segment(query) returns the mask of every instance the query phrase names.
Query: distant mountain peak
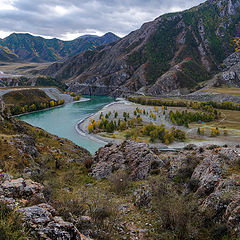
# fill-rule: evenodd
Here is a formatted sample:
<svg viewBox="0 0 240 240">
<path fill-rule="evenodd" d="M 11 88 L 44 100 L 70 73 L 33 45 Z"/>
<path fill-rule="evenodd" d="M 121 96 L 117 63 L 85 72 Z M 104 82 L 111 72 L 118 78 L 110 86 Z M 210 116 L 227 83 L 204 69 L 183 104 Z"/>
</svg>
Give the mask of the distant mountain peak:
<svg viewBox="0 0 240 240">
<path fill-rule="evenodd" d="M 96 35 L 86 34 L 81 36 L 80 35 L 77 39 L 85 38 L 94 37 L 92 38 L 96 38 L 100 37 Z"/>
<path fill-rule="evenodd" d="M 56 61 L 62 58 L 82 52 L 88 50 L 93 50 L 98 47 L 105 44 L 112 43 L 120 38 L 112 33 L 108 33 L 101 37 L 94 35 L 85 35 L 71 41 L 64 41 L 56 38 L 50 39 L 46 39 L 42 37 L 32 35 L 28 33 L 13 33 L 4 39 L 0 39 L 0 60 L 13 61 L 22 61 L 37 62 Z"/>
<path fill-rule="evenodd" d="M 88 34 L 83 35 L 78 37 L 77 39 L 90 38 L 104 38 L 108 37 L 109 39 L 109 37 L 114 38 L 116 38 L 116 40 L 120 38 L 121 37 L 119 37 L 115 34 L 111 32 L 109 32 L 105 33 L 105 34 L 101 36 Z"/>
<path fill-rule="evenodd" d="M 119 37 L 117 35 L 111 32 L 108 32 L 103 35 L 104 36 L 114 36 Z"/>
</svg>

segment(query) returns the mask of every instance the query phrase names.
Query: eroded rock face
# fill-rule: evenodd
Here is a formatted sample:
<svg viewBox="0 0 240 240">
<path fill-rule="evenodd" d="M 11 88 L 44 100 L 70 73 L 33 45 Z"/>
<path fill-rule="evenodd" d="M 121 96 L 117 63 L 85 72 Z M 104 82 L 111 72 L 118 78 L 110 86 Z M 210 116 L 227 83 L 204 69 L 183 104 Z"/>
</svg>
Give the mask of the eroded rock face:
<svg viewBox="0 0 240 240">
<path fill-rule="evenodd" d="M 160 168 L 164 166 L 163 161 L 151 150 L 147 144 L 143 143 L 138 143 L 131 141 L 124 141 L 121 145 L 111 144 L 99 149 L 95 156 L 95 160 L 96 164 L 92 170 L 92 175 L 98 179 L 105 178 L 109 178 L 113 173 L 119 169 L 125 170 L 129 172 L 131 180 L 140 180 L 145 179 L 152 169 L 156 168 Z"/>
<path fill-rule="evenodd" d="M 7 204 L 10 208 L 15 208 L 18 206 L 18 210 L 22 215 L 25 222 L 29 227 L 31 229 L 31 233 L 39 238 L 44 239 L 84 240 L 90 240 L 80 233 L 77 229 L 72 223 L 66 222 L 60 217 L 56 215 L 56 211 L 52 206 L 45 203 L 45 199 L 43 194 L 44 188 L 41 184 L 28 180 L 21 178 L 16 179 L 0 170 L 0 204 L 3 203 Z M 34 202 L 37 202 L 41 204 L 30 206 Z"/>
<path fill-rule="evenodd" d="M 43 190 L 44 189 L 42 185 L 38 183 L 34 182 L 30 180 L 25 180 L 22 178 L 14 179 L 14 180 L 10 178 L 11 179 L 6 180 L 1 184 L 1 188 L 3 192 L 6 197 L 19 198 L 23 198 L 30 199 L 34 197 L 40 201 L 44 201 Z"/>
<path fill-rule="evenodd" d="M 208 150 L 203 154 L 203 159 L 200 163 L 195 169 L 192 176 L 192 179 L 196 179 L 200 181 L 200 186 L 196 193 L 200 196 L 204 196 L 209 194 L 213 192 L 218 185 L 219 187 L 221 183 L 222 184 L 224 177 L 232 166 L 235 166 L 239 164 L 239 153 L 235 149 L 227 148 L 218 148 L 220 149 Z"/>
</svg>

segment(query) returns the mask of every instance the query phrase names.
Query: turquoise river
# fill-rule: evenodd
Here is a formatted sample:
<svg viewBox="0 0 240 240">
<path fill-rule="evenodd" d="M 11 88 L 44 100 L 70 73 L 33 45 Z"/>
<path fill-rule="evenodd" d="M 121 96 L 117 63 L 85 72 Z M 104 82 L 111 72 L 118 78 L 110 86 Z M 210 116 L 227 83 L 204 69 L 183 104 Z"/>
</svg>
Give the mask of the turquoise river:
<svg viewBox="0 0 240 240">
<path fill-rule="evenodd" d="M 96 112 L 106 105 L 114 101 L 114 99 L 109 97 L 91 97 L 89 101 L 79 102 L 64 105 L 64 106 L 48 110 L 32 113 L 20 116 L 17 118 L 28 123 L 34 126 L 39 127 L 47 131 L 60 137 L 66 138 L 70 140 L 76 144 L 85 148 L 93 154 L 99 147 L 104 146 L 100 143 L 90 139 L 86 136 L 82 136 L 76 131 L 75 127 L 78 122 L 91 114 Z"/>
</svg>

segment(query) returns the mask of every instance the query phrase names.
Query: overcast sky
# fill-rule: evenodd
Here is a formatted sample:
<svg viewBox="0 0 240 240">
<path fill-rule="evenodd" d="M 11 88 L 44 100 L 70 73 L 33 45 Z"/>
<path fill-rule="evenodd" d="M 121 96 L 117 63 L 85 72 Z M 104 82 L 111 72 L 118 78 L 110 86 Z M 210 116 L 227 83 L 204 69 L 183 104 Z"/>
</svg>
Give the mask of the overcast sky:
<svg viewBox="0 0 240 240">
<path fill-rule="evenodd" d="M 137 29 L 145 22 L 150 21 L 165 13 L 178 11 L 186 9 L 204 2 L 204 0 L 0 0 L 0 38 L 3 38 L 13 32 L 28 32 L 32 34 L 47 37 L 55 37 L 66 40 L 70 40 L 84 34 L 91 34 L 102 35 L 107 32 L 112 32 L 122 37 L 132 31 Z"/>
</svg>

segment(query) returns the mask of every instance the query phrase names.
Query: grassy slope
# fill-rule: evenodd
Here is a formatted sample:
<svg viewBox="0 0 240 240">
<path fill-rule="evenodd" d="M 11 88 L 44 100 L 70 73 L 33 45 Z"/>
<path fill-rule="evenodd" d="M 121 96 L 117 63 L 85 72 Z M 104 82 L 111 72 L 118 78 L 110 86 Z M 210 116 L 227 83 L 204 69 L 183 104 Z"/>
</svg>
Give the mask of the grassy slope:
<svg viewBox="0 0 240 240">
<path fill-rule="evenodd" d="M 135 188 L 148 181 L 140 181 L 136 183 L 132 183 L 125 194 L 121 195 L 112 193 L 110 184 L 108 180 L 99 181 L 89 176 L 89 170 L 84 166 L 83 162 L 91 159 L 90 153 L 75 145 L 69 141 L 50 134 L 38 128 L 33 127 L 25 123 L 13 120 L 9 121 L 4 120 L 3 124 L 0 124 L 0 168 L 16 177 L 22 176 L 28 179 L 28 175 L 25 175 L 23 170 L 27 167 L 36 172 L 31 178 L 35 181 L 42 183 L 46 188 L 46 196 L 61 215 L 64 215 L 65 220 L 68 220 L 68 211 L 76 211 L 78 205 L 71 206 L 71 201 L 84 202 L 82 206 L 88 210 L 87 203 L 93 207 L 96 203 L 98 207 L 103 204 L 113 208 L 115 212 L 113 216 L 119 217 L 118 221 L 126 227 L 124 231 L 128 232 L 132 229 L 136 228 L 140 229 L 147 228 L 151 231 L 152 226 L 146 226 L 146 223 L 152 223 L 153 219 L 145 210 L 139 210 L 134 204 L 131 193 Z M 26 152 L 21 152 L 24 148 L 16 138 L 19 134 L 23 133 L 34 138 L 37 149 L 39 153 L 37 157 L 32 157 Z M 126 205 L 129 213 L 120 217 L 117 210 L 120 205 Z M 55 163 L 56 150 L 60 155 L 60 167 L 56 170 Z M 113 239 L 121 239 L 120 235 Z M 38 167 L 42 170 L 38 174 Z M 22 126 L 17 131 L 18 125 Z M 79 213 L 82 209 L 77 209 Z M 111 231 L 109 228 L 107 231 Z"/>
<path fill-rule="evenodd" d="M 25 90 L 21 90 L 13 91 L 8 93 L 3 96 L 3 101 L 7 104 L 26 104 L 28 105 L 34 103 L 32 102 L 39 103 L 46 102 L 50 101 L 50 99 L 42 90 L 38 89 L 23 89 Z"/>
<path fill-rule="evenodd" d="M 220 87 L 221 88 L 213 88 L 201 90 L 204 92 L 217 93 L 232 95 L 240 95 L 240 88 L 236 88 L 232 87 L 233 88 L 226 88 L 228 87 L 224 88 Z"/>
</svg>

